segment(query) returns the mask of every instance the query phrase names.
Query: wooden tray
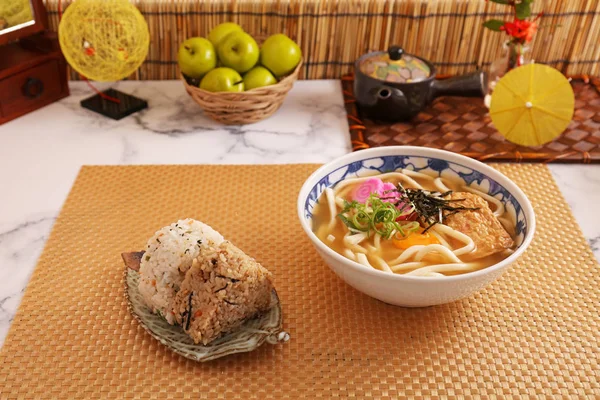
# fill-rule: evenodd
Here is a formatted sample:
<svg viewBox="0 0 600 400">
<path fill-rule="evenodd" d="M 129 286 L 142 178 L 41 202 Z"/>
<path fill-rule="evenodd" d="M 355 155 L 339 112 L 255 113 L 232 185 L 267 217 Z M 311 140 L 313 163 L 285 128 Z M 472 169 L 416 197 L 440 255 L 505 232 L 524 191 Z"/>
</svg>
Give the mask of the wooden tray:
<svg viewBox="0 0 600 400">
<path fill-rule="evenodd" d="M 302 399 L 501 398 L 524 396 L 537 398 L 600 397 L 599 375 L 600 285 L 599 266 L 546 165 L 493 165 L 523 189 L 537 212 L 536 236 L 527 251 L 503 276 L 479 293 L 454 303 L 424 308 L 392 307 L 350 288 L 324 264 L 298 223 L 296 204 L 299 188 L 318 165 L 240 166 L 137 166 L 83 167 L 55 224 L 0 353 L 0 399 L 40 398 L 95 399 L 153 398 L 158 399 Z M 141 248 L 158 228 L 187 216 L 207 222 L 271 271 L 282 303 L 284 328 L 292 337 L 286 344 L 264 345 L 253 351 L 200 364 L 177 355 L 148 334 L 129 313 L 123 287 L 122 251 Z M 255 201 L 268 194 L 268 201 Z"/>
<path fill-rule="evenodd" d="M 436 99 L 433 103 L 410 122 L 400 123 L 377 123 L 362 116 L 358 105 L 353 96 L 353 76 L 345 76 L 342 80 L 343 91 L 353 149 L 358 150 L 371 147 L 398 145 L 412 145 L 444 149 L 465 155 L 482 161 L 545 162 L 584 163 L 600 163 L 600 78 L 573 78 L 572 84 L 576 95 L 575 110 L 573 120 L 564 133 L 555 140 L 543 146 L 531 147 L 520 146 L 507 141 L 494 127 L 481 98 L 444 97 Z"/>
</svg>

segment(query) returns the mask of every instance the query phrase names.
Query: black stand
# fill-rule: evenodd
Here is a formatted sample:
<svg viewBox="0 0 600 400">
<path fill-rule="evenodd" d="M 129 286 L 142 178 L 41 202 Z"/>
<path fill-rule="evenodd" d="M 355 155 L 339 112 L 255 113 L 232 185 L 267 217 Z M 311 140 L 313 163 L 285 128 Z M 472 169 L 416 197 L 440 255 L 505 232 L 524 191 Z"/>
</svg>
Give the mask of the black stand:
<svg viewBox="0 0 600 400">
<path fill-rule="evenodd" d="M 82 100 L 80 104 L 83 107 L 115 120 L 119 120 L 148 107 L 148 103 L 144 100 L 138 98 L 113 89 L 109 89 L 103 92 L 106 95 L 119 100 L 119 103 L 109 100 L 103 98 L 98 94 L 86 99 Z"/>
</svg>

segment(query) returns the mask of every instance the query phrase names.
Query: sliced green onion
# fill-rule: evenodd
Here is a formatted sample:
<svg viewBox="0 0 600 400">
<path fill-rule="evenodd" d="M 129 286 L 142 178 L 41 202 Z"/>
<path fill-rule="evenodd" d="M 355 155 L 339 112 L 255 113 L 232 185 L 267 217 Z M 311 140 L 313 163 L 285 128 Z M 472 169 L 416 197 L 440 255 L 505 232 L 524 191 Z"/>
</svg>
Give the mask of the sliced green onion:
<svg viewBox="0 0 600 400">
<path fill-rule="evenodd" d="M 405 227 L 395 220 L 404 212 L 398 209 L 394 203 L 381 200 L 377 194 L 371 194 L 364 204 L 353 201 L 352 202 L 344 201 L 344 207 L 342 211 L 338 216 L 347 227 L 353 233 L 365 232 L 369 235 L 373 232 L 380 234 L 384 239 L 389 239 L 397 232 L 404 234 Z"/>
</svg>

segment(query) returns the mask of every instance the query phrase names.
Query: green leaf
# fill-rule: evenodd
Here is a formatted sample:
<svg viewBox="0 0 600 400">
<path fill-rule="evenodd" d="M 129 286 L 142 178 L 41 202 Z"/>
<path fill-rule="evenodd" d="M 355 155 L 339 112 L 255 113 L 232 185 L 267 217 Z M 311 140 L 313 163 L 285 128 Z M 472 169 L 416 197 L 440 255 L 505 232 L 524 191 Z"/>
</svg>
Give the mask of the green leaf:
<svg viewBox="0 0 600 400">
<path fill-rule="evenodd" d="M 500 20 L 494 19 L 493 19 L 485 22 L 484 22 L 483 26 L 494 31 L 501 31 L 501 29 L 500 29 L 505 23 L 505 22 Z"/>
<path fill-rule="evenodd" d="M 490 0 L 490 1 L 501 4 L 509 4 L 511 3 L 507 0 Z"/>
<path fill-rule="evenodd" d="M 516 15 L 518 19 L 523 20 L 531 16 L 531 2 L 525 0 L 520 3 L 516 4 L 515 7 Z"/>
</svg>

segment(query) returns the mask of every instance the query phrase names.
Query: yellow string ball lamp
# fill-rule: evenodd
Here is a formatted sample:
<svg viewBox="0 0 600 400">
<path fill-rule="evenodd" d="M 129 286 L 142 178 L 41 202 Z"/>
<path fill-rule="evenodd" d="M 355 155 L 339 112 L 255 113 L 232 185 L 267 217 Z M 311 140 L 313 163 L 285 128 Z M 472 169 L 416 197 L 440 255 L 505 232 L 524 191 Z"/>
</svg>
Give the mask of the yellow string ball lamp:
<svg viewBox="0 0 600 400">
<path fill-rule="evenodd" d="M 117 81 L 127 77 L 136 71 L 146 58 L 149 47 L 150 37 L 147 23 L 140 11 L 127 0 L 77 0 L 65 10 L 59 25 L 59 40 L 62 51 L 67 61 L 71 67 L 86 78 L 97 81 Z"/>
</svg>

